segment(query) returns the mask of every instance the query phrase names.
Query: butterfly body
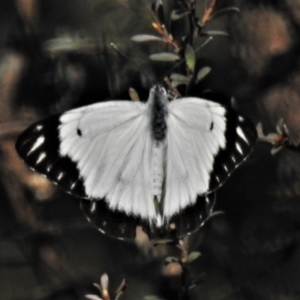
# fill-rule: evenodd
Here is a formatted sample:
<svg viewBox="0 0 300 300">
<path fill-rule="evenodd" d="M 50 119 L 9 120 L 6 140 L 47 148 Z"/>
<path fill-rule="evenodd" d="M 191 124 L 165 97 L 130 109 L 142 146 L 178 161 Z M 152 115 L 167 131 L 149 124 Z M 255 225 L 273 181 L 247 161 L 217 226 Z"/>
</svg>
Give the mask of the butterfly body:
<svg viewBox="0 0 300 300">
<path fill-rule="evenodd" d="M 16 145 L 17 152 L 32 168 L 43 174 L 73 195 L 95 201 L 105 201 L 109 210 L 123 213 L 129 216 L 140 218 L 155 227 L 167 224 L 172 217 L 188 207 L 195 205 L 198 196 L 205 196 L 220 187 L 232 172 L 248 155 L 256 141 L 256 131 L 250 122 L 238 113 L 208 100 L 189 97 L 169 101 L 165 90 L 159 86 L 154 86 L 150 91 L 148 102 L 126 101 L 109 101 L 75 109 L 33 124 L 20 137 Z"/>
</svg>

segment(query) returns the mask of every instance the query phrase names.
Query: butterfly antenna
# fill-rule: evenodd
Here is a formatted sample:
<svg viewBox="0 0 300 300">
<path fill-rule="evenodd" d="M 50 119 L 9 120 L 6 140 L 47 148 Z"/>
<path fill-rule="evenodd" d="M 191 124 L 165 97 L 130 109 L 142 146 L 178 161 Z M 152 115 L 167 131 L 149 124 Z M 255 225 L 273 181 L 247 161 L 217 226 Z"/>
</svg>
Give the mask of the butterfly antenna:
<svg viewBox="0 0 300 300">
<path fill-rule="evenodd" d="M 150 79 L 152 78 L 151 77 L 149 72 L 148 72 L 143 68 L 127 56 L 127 55 L 117 48 L 117 47 L 114 43 L 110 43 L 110 46 L 119 54 L 123 57 L 127 59 L 128 61 L 132 62 L 133 65 L 140 71 L 145 74 L 147 78 L 151 81 L 154 81 Z"/>
</svg>

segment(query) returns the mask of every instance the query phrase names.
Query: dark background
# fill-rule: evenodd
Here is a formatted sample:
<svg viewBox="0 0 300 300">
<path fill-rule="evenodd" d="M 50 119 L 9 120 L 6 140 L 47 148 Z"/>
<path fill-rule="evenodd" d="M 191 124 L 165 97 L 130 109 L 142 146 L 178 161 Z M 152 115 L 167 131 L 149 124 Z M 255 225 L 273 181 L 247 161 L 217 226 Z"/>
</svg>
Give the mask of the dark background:
<svg viewBox="0 0 300 300">
<path fill-rule="evenodd" d="M 98 292 L 93 286 L 104 272 L 109 274 L 111 295 L 124 277 L 129 285 L 122 299 L 142 299 L 148 295 L 156 295 L 164 299 L 177 299 L 180 286 L 177 263 L 164 266 L 164 259 L 169 256 L 180 256 L 179 250 L 173 246 L 152 246 L 148 241 L 134 242 L 122 241 L 103 235 L 86 220 L 80 209 L 79 200 L 67 195 L 42 177 L 29 170 L 17 156 L 14 146 L 17 136 L 29 125 L 40 118 L 78 106 L 108 99 L 128 99 L 128 87 L 134 87 L 143 99 L 147 99 L 148 91 L 154 81 L 161 80 L 169 65 L 152 63 L 147 56 L 162 49 L 158 45 L 136 44 L 129 40 L 132 35 L 144 33 L 155 34 L 151 26 L 152 18 L 149 1 L 143 0 L 88 0 L 84 1 L 70 0 L 59 1 L 49 0 L 1 0 L 0 5 L 0 155 L 0 299 L 65 299 L 84 299 L 85 294 Z M 241 9 L 241 14 L 226 14 L 207 23 L 205 28 L 230 32 L 230 37 L 217 36 L 197 54 L 197 65 L 211 67 L 212 71 L 199 86 L 199 90 L 211 89 L 227 97 L 234 94 L 236 106 L 256 124 L 261 122 L 266 133 L 275 133 L 280 122 L 286 125 L 290 144 L 275 155 L 271 154 L 272 144 L 258 142 L 249 158 L 230 178 L 218 193 L 216 209 L 225 212 L 208 221 L 204 227 L 190 237 L 190 251 L 200 251 L 203 255 L 191 264 L 189 270 L 190 277 L 203 279 L 190 293 L 190 299 L 223 300 L 244 299 L 285 300 L 300 299 L 300 250 L 299 246 L 300 228 L 300 155 L 298 150 L 300 119 L 299 59 L 300 47 L 300 0 L 270 1 L 216 1 L 215 10 L 235 6 Z M 129 57 L 125 59 L 109 47 L 111 41 Z M 208 1 L 199 1 L 198 6 L 200 15 Z M 171 1 L 163 1 L 167 12 Z"/>
</svg>

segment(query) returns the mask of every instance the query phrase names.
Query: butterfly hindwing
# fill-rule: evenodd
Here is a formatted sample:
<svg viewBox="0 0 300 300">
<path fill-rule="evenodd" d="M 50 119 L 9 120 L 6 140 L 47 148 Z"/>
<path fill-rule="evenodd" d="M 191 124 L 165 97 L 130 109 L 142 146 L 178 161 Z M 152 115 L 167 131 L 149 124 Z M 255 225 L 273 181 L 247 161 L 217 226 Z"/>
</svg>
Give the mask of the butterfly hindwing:
<svg viewBox="0 0 300 300">
<path fill-rule="evenodd" d="M 212 193 L 204 197 L 198 197 L 195 205 L 189 206 L 182 210 L 177 214 L 171 217 L 167 225 L 161 228 L 151 227 L 148 221 L 139 217 L 127 214 L 123 212 L 111 210 L 105 201 L 92 201 L 81 200 L 81 207 L 88 220 L 102 232 L 108 235 L 122 239 L 127 239 L 131 240 L 137 238 L 137 228 L 139 227 L 151 238 L 172 238 L 170 239 L 180 238 L 197 230 L 201 227 L 210 216 L 215 202 L 215 194 Z"/>
</svg>

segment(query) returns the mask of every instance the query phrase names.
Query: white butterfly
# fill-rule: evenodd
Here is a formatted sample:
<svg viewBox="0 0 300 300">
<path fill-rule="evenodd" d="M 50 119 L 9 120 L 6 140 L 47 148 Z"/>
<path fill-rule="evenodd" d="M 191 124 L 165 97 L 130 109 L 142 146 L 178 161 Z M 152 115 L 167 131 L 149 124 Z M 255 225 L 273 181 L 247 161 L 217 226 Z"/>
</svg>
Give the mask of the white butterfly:
<svg viewBox="0 0 300 300">
<path fill-rule="evenodd" d="M 68 192 L 78 197 L 104 201 L 112 211 L 119 211 L 129 215 L 138 217 L 157 227 L 162 226 L 173 216 L 189 206 L 194 205 L 198 196 L 205 195 L 217 189 L 227 178 L 235 167 L 247 157 L 256 140 L 256 132 L 250 122 L 236 112 L 211 101 L 192 97 L 177 99 L 169 102 L 165 89 L 155 85 L 150 91 L 149 100 L 145 103 L 134 101 L 112 101 L 95 104 L 68 111 L 61 115 L 48 118 L 33 125 L 22 134 L 17 142 L 16 148 L 21 157 L 34 169 L 43 174 Z"/>
</svg>

